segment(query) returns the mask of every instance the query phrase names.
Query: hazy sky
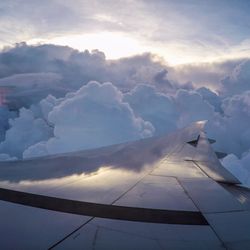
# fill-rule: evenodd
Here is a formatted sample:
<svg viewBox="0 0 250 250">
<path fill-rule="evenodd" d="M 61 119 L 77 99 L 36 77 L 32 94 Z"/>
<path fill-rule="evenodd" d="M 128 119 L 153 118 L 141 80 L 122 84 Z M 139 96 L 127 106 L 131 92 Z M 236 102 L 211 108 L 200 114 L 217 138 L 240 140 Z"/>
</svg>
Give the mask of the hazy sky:
<svg viewBox="0 0 250 250">
<path fill-rule="evenodd" d="M 0 0 L 0 46 L 11 45 L 17 42 L 26 41 L 33 44 L 38 42 L 68 45 L 80 50 L 89 49 L 98 49 L 104 51 L 108 58 L 117 58 L 149 51 L 164 57 L 167 62 L 174 64 L 220 60 L 243 57 L 248 57 L 250 50 L 250 1 L 246 0 L 157 0 L 152 1 L 146 0 L 72 0 Z"/>
</svg>

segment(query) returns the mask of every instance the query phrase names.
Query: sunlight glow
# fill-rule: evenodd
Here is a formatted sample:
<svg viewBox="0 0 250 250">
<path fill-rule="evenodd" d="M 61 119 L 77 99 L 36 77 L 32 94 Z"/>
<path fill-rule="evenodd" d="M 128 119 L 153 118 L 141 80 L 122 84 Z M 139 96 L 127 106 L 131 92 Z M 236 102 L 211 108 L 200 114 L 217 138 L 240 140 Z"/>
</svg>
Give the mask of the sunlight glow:
<svg viewBox="0 0 250 250">
<path fill-rule="evenodd" d="M 95 33 L 80 35 L 71 35 L 56 37 L 45 41 L 41 40 L 32 40 L 28 43 L 33 44 L 39 42 L 45 43 L 50 43 L 58 45 L 64 45 L 72 47 L 81 51 L 87 49 L 91 51 L 97 49 L 105 53 L 107 59 L 117 59 L 123 57 L 128 57 L 140 53 L 142 53 L 146 50 L 143 50 L 138 41 L 125 35 L 121 33 L 104 32 L 100 33 Z"/>
<path fill-rule="evenodd" d="M 164 58 L 170 65 L 174 65 L 192 62 L 198 59 L 196 58 L 191 58 L 190 55 L 185 56 L 179 48 L 175 46 L 166 44 L 165 46 L 160 45 L 158 46 L 153 46 L 152 44 L 146 43 L 135 38 L 127 35 L 123 33 L 111 32 L 102 32 L 98 33 L 79 34 L 60 36 L 48 39 L 33 39 L 27 42 L 29 44 L 48 43 L 58 45 L 69 46 L 80 51 L 88 50 L 92 51 L 97 49 L 105 53 L 107 59 L 117 59 L 125 57 L 128 57 L 148 52 L 152 53 Z"/>
<path fill-rule="evenodd" d="M 181 44 L 177 42 L 153 43 L 133 37 L 121 32 L 101 32 L 97 33 L 75 34 L 54 37 L 46 39 L 33 39 L 28 41 L 27 44 L 31 45 L 48 43 L 58 45 L 69 46 L 80 51 L 88 50 L 91 51 L 96 49 L 105 53 L 106 59 L 117 59 L 136 55 L 148 52 L 155 54 L 165 60 L 169 65 L 173 66 L 192 63 L 207 63 L 235 58 L 244 57 L 246 53 L 245 48 L 243 51 L 242 46 L 226 53 L 219 53 L 213 49 L 206 49 L 190 44 Z M 249 42 L 248 47 L 249 49 Z"/>
</svg>

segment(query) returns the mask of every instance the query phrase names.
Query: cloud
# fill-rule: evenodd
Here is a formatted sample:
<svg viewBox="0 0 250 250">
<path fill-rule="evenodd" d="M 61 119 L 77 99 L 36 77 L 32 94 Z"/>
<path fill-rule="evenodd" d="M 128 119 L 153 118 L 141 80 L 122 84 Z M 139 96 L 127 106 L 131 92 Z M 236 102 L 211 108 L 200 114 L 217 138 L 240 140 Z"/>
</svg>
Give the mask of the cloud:
<svg viewBox="0 0 250 250">
<path fill-rule="evenodd" d="M 222 101 L 221 99 L 216 93 L 205 87 L 203 87 L 196 90 L 202 97 L 203 99 L 204 100 L 212 106 L 216 112 L 222 112 L 221 105 L 222 105 Z"/>
<path fill-rule="evenodd" d="M 0 54 L 0 76 L 1 78 L 14 75 L 14 74 L 33 73 L 46 73 L 44 72 L 53 73 L 57 73 L 58 68 L 56 62 L 61 61 L 67 60 L 74 50 L 68 47 L 49 45 L 33 46 L 29 46 L 25 43 L 20 43 L 12 47 L 5 48 Z"/>
<path fill-rule="evenodd" d="M 135 114 L 152 123 L 155 129 L 155 134 L 159 134 L 166 133 L 172 131 L 176 128 L 177 112 L 173 97 L 157 92 L 156 88 L 152 86 L 146 85 L 139 85 L 130 92 L 124 95 L 124 101 L 128 102 L 132 108 L 134 110 Z"/>
<path fill-rule="evenodd" d="M 243 93 L 245 91 L 250 90 L 250 84 L 249 86 L 250 80 L 250 60 L 244 60 L 244 61 L 238 64 L 233 70 L 231 74 L 223 79 L 222 82 L 222 86 L 221 93 L 225 96 L 230 96 Z"/>
<path fill-rule="evenodd" d="M 177 112 L 179 113 L 179 118 L 177 122 L 178 127 L 183 127 L 193 122 L 201 120 L 208 120 L 213 119 L 214 113 L 214 108 L 209 103 L 204 100 L 200 94 L 195 91 L 189 91 L 181 89 L 179 90 L 178 90 L 175 97 L 176 103 Z"/>
<path fill-rule="evenodd" d="M 174 88 L 172 84 L 168 79 L 167 77 L 168 71 L 165 69 L 162 70 L 154 76 L 154 81 L 155 79 L 156 84 L 158 84 L 160 89 L 165 90 L 170 91 Z"/>
<path fill-rule="evenodd" d="M 194 121 L 208 119 L 214 117 L 214 109 L 209 103 L 204 100 L 200 94 L 194 91 L 179 90 L 176 95 L 169 95 L 161 93 L 154 87 L 149 85 L 138 85 L 128 93 L 125 94 L 120 91 L 112 83 L 104 83 L 90 82 L 75 92 L 67 94 L 65 98 L 57 99 L 51 96 L 41 101 L 38 107 L 32 109 L 37 116 L 44 117 L 54 130 L 54 136 L 47 141 L 43 141 L 31 146 L 25 150 L 23 155 L 25 158 L 36 156 L 66 152 L 98 147 L 143 138 L 154 135 L 164 134 L 174 130 L 178 127 L 184 127 Z"/>
<path fill-rule="evenodd" d="M 233 154 L 231 154 L 225 157 L 222 162 L 223 166 L 224 166 L 234 175 L 241 181 L 243 185 L 250 187 L 250 170 L 249 166 L 250 158 L 250 153 L 246 154 L 240 159 L 238 157 Z"/>
<path fill-rule="evenodd" d="M 5 96 L 6 101 L 8 102 L 11 109 L 17 109 L 21 107 L 29 108 L 33 103 L 37 103 L 44 98 L 51 94 L 57 97 L 63 96 L 72 89 L 67 87 L 61 83 L 61 76 L 55 73 L 24 73 L 22 74 L 16 74 L 8 77 L 0 78 L 0 89 L 3 88 L 7 90 Z"/>
<path fill-rule="evenodd" d="M 23 43 L 3 51 L 0 55 L 1 60 L 0 75 L 0 86 L 8 86 L 12 88 L 8 96 L 10 103 L 17 109 L 23 106 L 30 109 L 33 113 L 35 119 L 42 118 L 50 125 L 54 123 L 48 119 L 49 114 L 55 107 L 60 105 L 66 93 L 76 91 L 90 81 L 95 80 L 101 82 L 111 81 L 121 92 L 122 100 L 129 103 L 130 107 L 136 116 L 150 122 L 155 127 L 155 134 L 160 134 L 187 125 L 191 122 L 198 120 L 209 119 L 215 119 L 217 123 L 211 123 L 213 128 L 220 127 L 229 128 L 229 121 L 224 117 L 222 106 L 223 98 L 207 88 L 200 88 L 195 91 L 187 85 L 168 80 L 170 68 L 158 61 L 150 54 L 145 54 L 123 59 L 110 61 L 105 59 L 105 55 L 99 51 L 87 52 L 79 52 L 68 47 L 50 45 L 30 46 Z M 225 148 L 230 152 L 234 152 L 236 145 L 233 141 Z M 229 69 L 228 62 L 225 62 L 226 66 L 218 66 Z M 242 148 L 235 153 L 242 152 Z M 222 141 L 229 141 L 222 138 Z"/>
<path fill-rule="evenodd" d="M 110 83 L 89 82 L 87 85 L 82 87 L 76 92 L 68 94 L 60 104 L 54 107 L 48 116 L 48 120 L 54 127 L 54 136 L 47 141 L 36 144 L 25 150 L 24 157 L 37 156 L 47 154 L 51 154 L 74 151 L 114 144 L 147 137 L 153 135 L 154 128 L 149 122 L 145 121 L 141 118 L 136 116 L 130 106 L 122 100 L 122 93 L 114 86 Z"/>
<path fill-rule="evenodd" d="M 44 98 L 48 92 L 45 87 L 50 86 L 50 93 L 57 97 L 62 96 L 67 92 L 79 89 L 82 85 L 94 80 L 101 82 L 111 82 L 123 91 L 128 91 L 132 89 L 137 85 L 142 83 L 153 85 L 159 90 L 166 93 L 173 92 L 179 88 L 191 89 L 205 87 L 209 88 L 225 96 L 236 94 L 248 89 L 248 81 L 249 77 L 248 73 L 249 61 L 234 60 L 217 63 L 189 65 L 179 66 L 174 68 L 165 65 L 160 59 L 149 53 L 121 59 L 117 60 L 106 60 L 105 55 L 101 52 L 97 50 L 91 52 L 87 51 L 81 52 L 65 46 L 45 45 L 33 46 L 29 46 L 25 43 L 21 43 L 12 48 L 6 49 L 0 53 L 0 85 L 4 85 L 30 87 L 35 91 L 37 90 L 38 101 Z M 45 93 L 39 97 L 38 91 Z"/>
<path fill-rule="evenodd" d="M 167 66 L 162 63 L 157 57 L 148 53 L 143 54 L 127 58 L 123 58 L 119 60 L 114 60 L 109 62 L 107 70 L 109 77 L 109 81 L 113 82 L 117 86 L 122 90 L 127 91 L 133 89 L 136 85 L 141 84 L 150 84 L 162 88 L 164 84 L 160 81 L 169 81 L 165 77 L 167 74 Z M 159 74 L 163 74 L 162 77 L 159 77 Z M 170 86 L 170 83 L 166 84 Z"/>
<path fill-rule="evenodd" d="M 47 140 L 51 135 L 51 129 L 44 120 L 40 118 L 36 119 L 32 111 L 22 108 L 17 118 L 11 119 L 9 120 L 10 128 L 6 132 L 5 136 L 5 140 L 0 143 L 0 152 L 11 156 L 15 156 L 19 158 L 21 157 L 24 150 L 30 146 L 42 140 Z"/>
<path fill-rule="evenodd" d="M 59 105 L 64 99 L 65 98 L 57 98 L 51 95 L 48 95 L 48 96 L 40 101 L 38 105 L 32 105 L 30 108 L 32 111 L 36 116 L 37 117 L 44 118 L 48 123 L 48 117 L 49 113 L 53 110 L 54 107 Z M 69 96 L 69 95 L 70 94 L 66 95 Z"/>
<path fill-rule="evenodd" d="M 205 82 L 210 80 L 210 76 L 206 79 L 206 67 L 188 68 L 189 72 L 185 81 L 181 83 L 172 78 L 173 73 L 178 74 L 179 66 L 175 70 L 165 65 L 151 54 L 145 54 L 117 60 L 106 60 L 105 56 L 101 51 L 81 52 L 65 47 L 52 45 L 30 46 L 24 43 L 0 52 L 0 87 L 8 87 L 7 99 L 10 108 L 14 107 L 15 111 L 9 111 L 7 107 L 0 106 L 0 160 L 9 160 L 17 158 L 25 158 L 92 148 L 138 139 L 170 132 L 198 120 L 209 120 L 207 126 L 208 136 L 218 141 L 214 146 L 217 150 L 233 154 L 240 159 L 250 150 L 250 92 L 248 88 L 249 70 L 249 61 L 227 62 L 219 64 L 217 71 L 224 76 L 224 81 L 217 80 L 221 87 L 215 92 L 208 87 L 201 87 L 203 83 L 195 85 L 190 83 L 188 76 L 196 73 L 202 68 Z"/>
<path fill-rule="evenodd" d="M 247 91 L 239 95 L 235 95 L 227 98 L 222 101 L 222 107 L 221 105 L 223 115 L 218 114 L 214 117 L 213 121 L 211 120 L 208 125 L 208 130 L 211 136 L 217 139 L 217 149 L 222 150 L 228 153 L 233 153 L 239 156 L 250 148 L 250 130 L 249 126 L 250 122 L 250 91 Z"/>
<path fill-rule="evenodd" d="M 4 106 L 0 106 L 0 142 L 4 140 L 5 138 L 5 133 L 8 128 L 9 130 L 9 124 L 8 120 L 15 117 L 15 113 L 9 111 L 7 107 Z"/>
<path fill-rule="evenodd" d="M 18 100 L 30 98 L 28 88 L 33 99 L 31 102 L 37 102 L 46 97 L 49 93 L 57 97 L 63 97 L 68 91 L 76 91 L 83 85 L 88 83 L 89 81 L 94 80 L 101 82 L 112 82 L 123 91 L 128 91 L 139 83 L 146 83 L 154 85 L 160 89 L 167 90 L 172 87 L 167 78 L 167 67 L 160 62 L 157 58 L 150 54 L 146 54 L 138 55 L 133 57 L 110 61 L 105 59 L 105 55 L 101 52 L 96 50 L 91 52 L 87 51 L 81 52 L 68 47 L 49 45 L 31 46 L 23 43 L 11 48 L 7 49 L 0 53 L 0 86 L 9 86 L 16 91 L 10 91 L 10 98 Z M 24 105 L 22 101 L 19 106 Z M 27 100 L 26 105 L 29 103 Z"/>
<path fill-rule="evenodd" d="M 7 154 L 0 154 L 0 161 L 14 161 L 19 159 L 16 157 L 11 157 Z"/>
<path fill-rule="evenodd" d="M 57 119 L 53 119 L 53 116 L 60 105 L 66 105 L 73 97 L 77 92 L 80 97 L 78 89 L 85 85 L 91 80 L 96 80 L 101 82 L 112 81 L 113 85 L 109 88 L 115 96 L 120 96 L 120 102 L 116 97 L 116 102 L 117 106 L 123 106 L 121 114 L 119 114 L 124 116 L 124 122 L 131 130 L 131 134 L 136 129 L 132 126 L 144 126 L 148 120 L 142 117 L 143 111 L 137 113 L 127 104 L 123 95 L 131 90 L 140 83 L 146 83 L 152 86 L 152 100 L 155 99 L 156 109 L 162 109 L 160 99 L 165 99 L 166 105 L 171 104 L 170 97 L 162 96 L 156 91 L 169 91 L 172 87 L 167 78 L 167 70 L 165 66 L 150 54 L 145 54 L 123 59 L 110 61 L 105 59 L 105 55 L 99 51 L 94 51 L 90 53 L 89 51 L 79 52 L 68 47 L 51 45 L 31 46 L 23 43 L 11 48 L 7 49 L 0 53 L 0 86 L 8 87 L 9 91 L 7 94 L 8 106 L 17 111 L 23 106 L 27 109 L 21 109 L 18 117 L 9 124 L 7 117 L 5 120 L 6 126 L 2 133 L 2 139 L 4 139 L 4 133 L 6 130 L 6 140 L 2 142 L 1 148 L 0 152 L 7 153 L 12 156 L 22 157 L 21 155 L 29 147 L 37 143 L 41 143 L 48 140 L 46 134 L 38 138 L 34 138 L 29 134 L 30 140 L 26 142 L 21 142 L 16 136 L 17 142 L 14 146 L 14 133 L 20 133 L 20 137 L 29 131 L 32 131 L 31 125 L 34 125 L 34 133 L 38 133 L 36 123 L 45 122 L 44 128 L 40 123 L 41 130 L 49 131 L 53 130 L 55 138 L 45 145 L 47 146 L 57 143 L 58 136 L 63 140 L 66 140 L 62 134 L 57 134 L 60 129 L 64 128 L 70 129 L 73 124 L 64 124 L 63 120 L 67 121 L 66 117 L 72 113 L 64 113 L 63 110 L 58 111 Z M 106 144 L 129 140 L 146 136 L 137 131 L 134 136 L 123 131 L 123 138 L 119 139 L 118 135 L 111 137 L 105 143 L 100 141 L 93 143 L 91 147 L 91 140 L 87 137 L 87 133 L 83 133 L 83 138 L 87 138 L 76 147 L 73 142 L 66 148 L 69 150 L 99 146 Z M 157 133 L 167 131 L 170 123 L 170 118 L 161 118 L 158 113 L 158 122 L 154 121 L 155 126 L 157 126 Z M 74 110 L 81 112 L 80 104 L 75 99 Z M 103 108 L 104 113 L 110 111 L 104 109 L 106 100 L 98 104 L 100 109 Z M 43 147 L 46 152 L 56 152 L 56 147 L 48 151 L 45 147 L 40 146 L 40 152 Z M 88 117 L 88 113 L 92 112 L 86 108 L 84 113 L 87 119 L 95 119 Z M 150 135 L 153 135 L 153 128 L 150 124 L 148 130 Z M 165 123 L 160 127 L 160 120 L 164 121 L 168 120 L 169 125 Z M 105 126 L 106 122 L 98 124 L 101 133 L 102 130 L 101 125 Z M 141 118 L 145 120 L 145 124 L 140 122 Z M 64 117 L 64 119 L 58 123 L 60 117 Z M 89 104 L 84 98 L 85 106 Z M 94 93 L 88 95 L 94 98 Z M 174 124 L 173 121 L 171 127 L 173 130 Z M 143 90 L 141 89 L 141 94 L 141 98 L 143 94 Z M 148 129 L 142 129 L 143 133 Z M 100 89 L 96 87 L 96 92 Z M 75 116 L 75 120 L 79 117 Z M 114 122 L 114 126 L 118 124 Z M 29 112 L 29 115 L 24 115 Z"/>
<path fill-rule="evenodd" d="M 82 16 L 78 15 L 70 6 L 65 6 L 62 1 L 52 0 L 48 0 L 40 1 L 36 0 L 21 2 L 18 0 L 12 0 L 11 2 L 1 1 L 0 6 L 1 13 L 1 17 L 0 21 L 3 34 L 0 41 L 6 44 L 19 42 L 24 40 L 28 40 L 37 36 L 41 37 L 64 33 L 66 29 L 66 31 L 76 31 L 79 27 L 84 28 L 90 27 L 90 22 L 88 22 L 88 13 L 83 11 L 85 9 L 82 9 Z"/>
<path fill-rule="evenodd" d="M 8 77 L 1 78 L 0 81 L 0 87 L 8 86 L 17 89 L 17 88 L 21 88 L 25 90 L 32 88 L 32 89 L 38 87 L 49 87 L 53 88 L 53 85 L 58 85 L 61 79 L 60 75 L 59 75 L 55 73 L 25 73 L 21 74 L 15 74 Z"/>
<path fill-rule="evenodd" d="M 232 59 L 230 60 L 225 60 L 216 62 L 204 63 L 194 63 L 188 64 L 178 65 L 174 67 L 169 67 L 168 72 L 169 70 L 168 77 L 170 80 L 178 82 L 183 85 L 188 82 L 192 83 L 192 85 L 196 88 L 206 87 L 216 92 L 220 91 L 222 86 L 221 81 L 226 76 L 230 75 L 236 66 L 240 64 L 245 59 Z"/>
</svg>

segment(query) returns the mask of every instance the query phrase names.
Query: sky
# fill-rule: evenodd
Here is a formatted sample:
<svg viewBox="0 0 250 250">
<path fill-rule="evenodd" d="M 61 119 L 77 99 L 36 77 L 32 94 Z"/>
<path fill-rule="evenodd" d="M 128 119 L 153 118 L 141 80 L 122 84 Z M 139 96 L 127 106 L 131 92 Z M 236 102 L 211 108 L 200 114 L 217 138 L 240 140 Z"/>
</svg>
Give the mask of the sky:
<svg viewBox="0 0 250 250">
<path fill-rule="evenodd" d="M 115 59 L 130 56 L 148 51 L 163 57 L 165 61 L 171 65 L 191 63 L 218 61 L 245 57 L 249 57 L 250 43 L 250 2 L 246 0 L 188 0 L 184 1 L 158 0 L 153 1 L 145 0 L 95 0 L 91 1 L 83 0 L 70 1 L 66 0 L 1 0 L 0 5 L 0 46 L 12 45 L 15 43 L 25 41 L 29 44 L 44 43 L 50 43 L 69 46 L 80 50 L 91 49 L 98 49 L 104 52 L 108 59 Z"/>
<path fill-rule="evenodd" d="M 200 120 L 208 120 L 206 128 L 209 137 L 216 139 L 214 149 L 229 154 L 223 161 L 225 166 L 245 184 L 250 186 L 250 170 L 249 166 L 250 152 L 250 29 L 250 1 L 238 0 L 174 0 L 147 0 L 93 0 L 89 1 L 79 0 L 0 0 L 0 160 L 22 160 L 27 158 L 50 155 L 93 148 L 165 134 Z"/>
</svg>

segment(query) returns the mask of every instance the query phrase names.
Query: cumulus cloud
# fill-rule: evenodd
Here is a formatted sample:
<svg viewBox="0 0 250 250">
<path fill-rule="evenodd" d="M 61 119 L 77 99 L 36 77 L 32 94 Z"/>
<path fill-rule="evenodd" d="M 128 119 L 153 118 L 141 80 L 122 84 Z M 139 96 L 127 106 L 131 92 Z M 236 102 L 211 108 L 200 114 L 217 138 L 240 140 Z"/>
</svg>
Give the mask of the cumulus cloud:
<svg viewBox="0 0 250 250">
<path fill-rule="evenodd" d="M 53 85 L 58 85 L 61 79 L 60 75 L 59 75 L 55 73 L 23 73 L 18 74 L 15 74 L 8 77 L 4 77 L 0 79 L 0 87 L 8 86 L 16 89 L 19 88 L 26 90 L 37 87 L 47 87 L 49 86 L 53 88 Z"/>
<path fill-rule="evenodd" d="M 61 84 L 61 76 L 55 73 L 24 73 L 22 74 L 17 74 L 7 77 L 0 79 L 0 88 L 6 88 L 7 90 L 5 98 L 12 110 L 13 109 L 17 109 L 21 107 L 29 108 L 33 103 L 37 103 L 44 98 L 51 94 L 57 97 L 64 96 L 67 92 L 71 90 L 71 89 Z"/>
<path fill-rule="evenodd" d="M 8 122 L 11 117 L 12 119 L 15 115 L 15 113 L 9 111 L 7 107 L 3 106 L 0 106 L 0 142 L 4 140 L 5 137 L 5 133 L 6 131 L 9 127 L 9 122 Z"/>
<path fill-rule="evenodd" d="M 37 117 L 39 117 L 44 118 L 48 123 L 48 116 L 50 112 L 53 108 L 61 103 L 64 99 L 65 98 L 57 98 L 50 94 L 46 98 L 41 100 L 38 105 L 32 105 L 30 108 Z M 70 94 L 66 95 L 69 96 Z"/>
<path fill-rule="evenodd" d="M 124 95 L 124 100 L 129 103 L 133 110 L 134 110 L 135 114 L 152 123 L 155 129 L 155 134 L 159 134 L 166 133 L 172 131 L 176 128 L 177 113 L 176 106 L 174 103 L 174 98 L 171 96 L 157 92 L 156 88 L 148 85 L 139 85 L 130 92 Z"/>
<path fill-rule="evenodd" d="M 10 90 L 8 97 L 12 102 L 19 99 L 18 107 L 26 106 L 39 101 L 46 97 L 46 95 L 51 94 L 57 97 L 63 97 L 67 92 L 78 90 L 83 84 L 87 84 L 89 81 L 94 80 L 101 82 L 111 82 L 117 86 L 121 91 L 129 91 L 138 84 L 143 83 L 151 84 L 162 90 L 167 91 L 173 87 L 167 78 L 167 67 L 160 62 L 156 57 L 150 54 L 144 54 L 128 58 L 124 58 L 119 60 L 106 60 L 104 53 L 97 50 L 80 52 L 68 47 L 51 45 L 29 46 L 25 43 L 21 43 L 12 48 L 6 49 L 0 53 L 0 86 L 9 86 Z"/>
<path fill-rule="evenodd" d="M 245 155 L 240 159 L 236 156 L 233 154 L 231 154 L 225 157 L 222 161 L 223 166 L 224 166 L 234 175 L 241 181 L 243 185 L 250 187 L 250 169 L 249 165 L 250 159 L 250 153 L 249 153 Z"/>
<path fill-rule="evenodd" d="M 223 100 L 222 105 L 222 109 L 223 115 L 217 114 L 214 119 L 209 122 L 208 127 L 208 131 L 211 136 L 217 139 L 217 144 L 215 145 L 217 149 L 224 151 L 228 153 L 233 153 L 240 157 L 242 154 L 250 148 L 250 126 L 249 128 L 250 120 L 250 91 L 246 91 L 240 95 L 236 95 L 227 98 Z"/>
<path fill-rule="evenodd" d="M 238 64 L 229 75 L 222 80 L 222 86 L 221 93 L 225 96 L 230 96 L 243 93 L 245 91 L 250 90 L 250 60 L 244 60 L 244 61 Z"/>
<path fill-rule="evenodd" d="M 222 105 L 222 101 L 221 99 L 216 93 L 205 87 L 201 87 L 196 90 L 202 97 L 205 101 L 209 103 L 214 108 L 216 112 L 222 112 L 221 105 Z"/>
<path fill-rule="evenodd" d="M 177 109 L 178 109 L 179 116 L 178 123 L 178 127 L 183 127 L 195 121 L 202 120 L 209 120 L 213 118 L 214 113 L 214 109 L 209 103 L 204 100 L 200 94 L 195 91 L 189 91 L 180 89 L 179 91 L 178 89 L 176 96 L 175 95 Z"/>
<path fill-rule="evenodd" d="M 51 135 L 51 130 L 44 120 L 40 118 L 36 119 L 32 111 L 22 108 L 20 111 L 19 117 L 9 120 L 10 128 L 6 132 L 5 136 L 5 140 L 0 143 L 0 152 L 7 154 L 11 156 L 21 157 L 24 150 L 35 143 L 44 140 L 48 139 Z"/>
<path fill-rule="evenodd" d="M 14 161 L 19 159 L 16 157 L 11 157 L 7 154 L 0 154 L 0 161 Z"/>
<path fill-rule="evenodd" d="M 235 67 L 241 63 L 244 59 L 237 59 L 233 60 L 229 60 L 217 62 L 205 63 L 198 63 L 178 65 L 174 67 L 170 67 L 168 70 L 169 73 L 168 76 L 172 81 L 176 81 L 182 84 L 182 85 L 188 82 L 193 84 L 192 85 L 196 88 L 206 87 L 214 91 L 218 91 L 222 88 L 221 80 L 227 76 L 231 74 Z"/>
<path fill-rule="evenodd" d="M 54 125 L 54 136 L 45 142 L 41 142 L 28 148 L 24 153 L 24 157 L 36 156 L 66 152 L 109 145 L 147 137 L 153 135 L 154 128 L 149 122 L 145 121 L 141 118 L 136 116 L 130 106 L 122 100 L 122 94 L 115 86 L 110 83 L 105 83 L 101 84 L 97 82 L 91 82 L 77 91 L 77 92 L 68 94 L 60 104 L 54 107 L 48 116 L 48 121 Z"/>
<path fill-rule="evenodd" d="M 215 116 L 214 107 L 207 102 L 199 93 L 194 91 L 180 90 L 174 95 L 169 95 L 159 92 L 155 87 L 143 84 L 137 86 L 128 93 L 123 93 L 111 83 L 104 83 L 90 82 L 75 92 L 68 93 L 65 98 L 57 99 L 53 96 L 49 96 L 40 102 L 39 105 L 31 108 L 37 117 L 43 117 L 54 130 L 54 136 L 47 141 L 43 141 L 31 146 L 25 150 L 23 155 L 25 158 L 35 156 L 65 152 L 98 147 L 127 141 L 170 132 L 174 130 L 178 127 L 183 127 L 197 120 L 211 119 Z"/>
</svg>

